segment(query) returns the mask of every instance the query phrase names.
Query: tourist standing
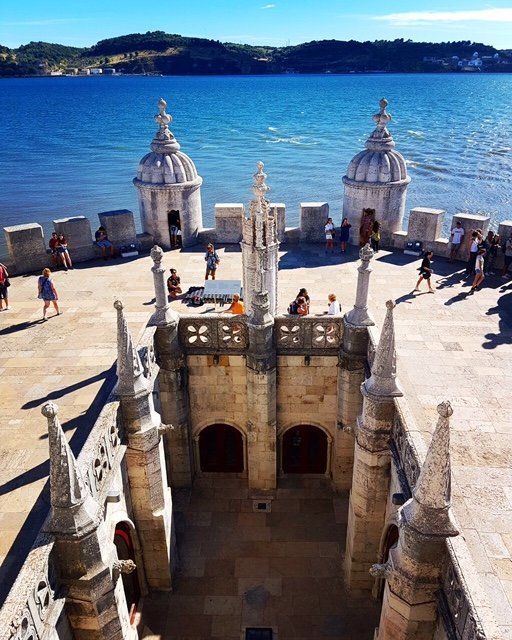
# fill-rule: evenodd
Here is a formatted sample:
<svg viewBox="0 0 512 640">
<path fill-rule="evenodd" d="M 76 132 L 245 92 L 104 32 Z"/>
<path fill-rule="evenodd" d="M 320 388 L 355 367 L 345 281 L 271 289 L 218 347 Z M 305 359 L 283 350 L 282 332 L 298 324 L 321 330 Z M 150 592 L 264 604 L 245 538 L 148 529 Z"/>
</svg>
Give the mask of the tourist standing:
<svg viewBox="0 0 512 640">
<path fill-rule="evenodd" d="M 326 244 L 325 249 L 327 254 L 329 250 L 333 253 L 334 251 L 334 239 L 335 233 L 332 218 L 328 218 L 324 228 L 325 234 Z"/>
<path fill-rule="evenodd" d="M 512 236 L 511 234 L 503 247 L 504 255 L 504 265 L 502 273 L 502 278 L 505 279 L 510 276 L 508 274 L 509 268 L 512 262 Z"/>
<path fill-rule="evenodd" d="M 451 247 L 450 258 L 449 262 L 453 262 L 457 255 L 461 246 L 465 233 L 460 220 L 457 219 L 455 227 L 451 231 L 450 235 Z"/>
<path fill-rule="evenodd" d="M 351 224 L 349 224 L 348 220 L 345 216 L 342 221 L 340 231 L 340 239 L 341 251 L 342 253 L 346 251 L 347 244 L 349 239 Z"/>
<path fill-rule="evenodd" d="M 68 250 L 68 246 L 66 238 L 63 234 L 58 234 L 57 239 L 56 249 L 59 256 L 62 262 L 63 267 L 67 271 L 68 267 L 73 270 L 71 259 Z"/>
<path fill-rule="evenodd" d="M 106 252 L 108 248 L 112 258 L 114 255 L 114 248 L 113 243 L 109 240 L 106 229 L 101 225 L 95 233 L 95 242 L 97 246 L 101 249 L 103 259 L 107 260 Z"/>
<path fill-rule="evenodd" d="M 0 311 L 6 310 L 10 310 L 8 295 L 8 289 L 10 285 L 9 277 L 7 269 L 1 262 L 0 264 Z"/>
<path fill-rule="evenodd" d="M 372 226 L 372 231 L 370 237 L 370 241 L 371 247 L 376 254 L 379 250 L 379 245 L 381 237 L 380 232 L 380 223 L 375 220 Z"/>
<path fill-rule="evenodd" d="M 327 315 L 338 317 L 342 315 L 341 304 L 337 301 L 337 297 L 334 293 L 328 294 L 328 308 Z"/>
<path fill-rule="evenodd" d="M 207 250 L 205 255 L 206 267 L 206 271 L 205 280 L 208 280 L 208 276 L 211 274 L 212 280 L 215 280 L 216 271 L 217 267 L 220 262 L 219 256 L 216 252 L 213 244 L 209 243 L 207 246 Z"/>
<path fill-rule="evenodd" d="M 471 233 L 470 250 L 469 258 L 466 269 L 465 277 L 469 277 L 475 274 L 475 264 L 478 253 L 482 241 L 481 230 L 476 230 Z"/>
<path fill-rule="evenodd" d="M 485 263 L 486 267 L 485 272 L 489 275 L 494 275 L 493 268 L 495 260 L 497 256 L 500 245 L 500 236 L 497 234 L 493 234 L 492 241 L 486 253 L 486 258 Z"/>
<path fill-rule="evenodd" d="M 169 227 L 170 241 L 171 249 L 178 247 L 177 238 L 179 227 L 180 220 L 180 215 L 178 210 L 170 210 L 168 216 Z"/>
<path fill-rule="evenodd" d="M 414 291 L 420 291 L 419 286 L 422 281 L 427 281 L 429 293 L 434 293 L 430 280 L 433 271 L 431 267 L 431 263 L 433 255 L 433 251 L 427 251 L 424 255 L 421 265 L 419 269 L 420 275 L 415 287 Z"/>
<path fill-rule="evenodd" d="M 170 272 L 171 274 L 167 280 L 167 286 L 170 300 L 173 300 L 177 298 L 177 295 L 183 293 L 180 284 L 180 278 L 177 274 L 177 270 L 171 267 Z"/>
<path fill-rule="evenodd" d="M 372 231 L 372 227 L 375 220 L 375 209 L 369 208 L 364 208 L 362 213 L 362 217 L 359 232 L 359 246 L 362 247 L 369 243 Z"/>
<path fill-rule="evenodd" d="M 43 313 L 43 321 L 47 321 L 46 314 L 51 301 L 56 311 L 56 315 L 60 315 L 60 312 L 58 304 L 58 294 L 51 278 L 51 272 L 49 268 L 45 268 L 38 280 L 38 298 L 44 300 Z"/>
<path fill-rule="evenodd" d="M 486 249 L 482 248 L 478 252 L 475 263 L 475 275 L 471 289 L 469 293 L 474 295 L 474 293 L 484 280 L 484 258 L 486 254 Z"/>
</svg>

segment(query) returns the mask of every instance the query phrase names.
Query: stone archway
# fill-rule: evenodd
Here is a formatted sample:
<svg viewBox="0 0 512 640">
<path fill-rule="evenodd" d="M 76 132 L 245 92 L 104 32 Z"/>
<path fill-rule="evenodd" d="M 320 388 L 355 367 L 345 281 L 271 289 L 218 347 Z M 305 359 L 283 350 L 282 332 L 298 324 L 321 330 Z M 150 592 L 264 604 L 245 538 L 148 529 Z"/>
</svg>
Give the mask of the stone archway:
<svg viewBox="0 0 512 640">
<path fill-rule="evenodd" d="M 222 423 L 206 426 L 199 434 L 199 448 L 200 470 L 206 472 L 242 473 L 244 471 L 243 438 L 239 430 L 232 426 Z"/>
<path fill-rule="evenodd" d="M 328 459 L 328 438 L 326 433 L 321 429 L 312 425 L 298 425 L 288 429 L 283 435 L 282 440 L 282 467 L 283 473 L 311 474 L 325 474 L 327 471 Z"/>
<path fill-rule="evenodd" d="M 120 522 L 116 525 L 114 537 L 114 542 L 119 560 L 131 560 L 135 563 L 135 553 L 131 533 L 131 528 L 127 522 Z M 140 584 L 138 579 L 137 570 L 127 574 L 121 574 L 125 596 L 129 612 L 130 622 L 133 622 L 137 609 L 141 594 Z"/>
</svg>

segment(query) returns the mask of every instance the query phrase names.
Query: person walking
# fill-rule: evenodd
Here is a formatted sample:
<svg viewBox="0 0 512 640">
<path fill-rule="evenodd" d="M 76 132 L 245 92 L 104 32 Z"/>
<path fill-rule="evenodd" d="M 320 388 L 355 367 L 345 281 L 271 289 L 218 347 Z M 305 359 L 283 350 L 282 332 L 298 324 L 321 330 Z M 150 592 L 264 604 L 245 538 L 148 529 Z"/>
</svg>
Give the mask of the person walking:
<svg viewBox="0 0 512 640">
<path fill-rule="evenodd" d="M 473 294 L 481 284 L 485 278 L 484 269 L 484 260 L 486 253 L 486 249 L 482 248 L 478 252 L 475 263 L 475 276 L 469 294 Z"/>
<path fill-rule="evenodd" d="M 326 245 L 325 247 L 326 255 L 330 250 L 332 254 L 334 251 L 334 240 L 335 232 L 333 223 L 332 218 L 328 218 L 324 228 L 325 233 Z"/>
<path fill-rule="evenodd" d="M 216 252 L 213 244 L 209 243 L 207 246 L 207 250 L 205 255 L 206 267 L 206 271 L 205 280 L 208 280 L 209 275 L 211 275 L 212 280 L 215 280 L 216 271 L 217 267 L 220 262 L 219 256 Z"/>
<path fill-rule="evenodd" d="M 457 220 L 455 227 L 451 231 L 450 236 L 451 246 L 450 257 L 449 262 L 454 262 L 457 255 L 461 246 L 465 233 L 460 220 Z"/>
<path fill-rule="evenodd" d="M 0 264 L 0 311 L 6 310 L 10 310 L 8 294 L 8 289 L 10 285 L 9 277 L 7 269 L 1 262 Z"/>
<path fill-rule="evenodd" d="M 433 272 L 431 267 L 431 263 L 433 255 L 433 251 L 427 251 L 424 255 L 421 265 L 419 269 L 420 273 L 419 278 L 416 284 L 414 291 L 420 291 L 419 287 L 421 282 L 425 280 L 428 285 L 428 292 L 433 293 L 435 292 L 431 284 L 430 279 Z"/>
<path fill-rule="evenodd" d="M 43 309 L 43 321 L 47 321 L 47 311 L 51 301 L 56 311 L 56 315 L 60 315 L 60 312 L 58 304 L 58 294 L 51 278 L 51 272 L 49 268 L 45 268 L 38 280 L 38 298 L 43 300 L 44 304 Z"/>
<path fill-rule="evenodd" d="M 344 217 L 342 221 L 340 231 L 340 244 L 342 254 L 346 251 L 347 244 L 349 240 L 350 230 L 352 225 L 348 223 L 348 218 Z"/>
</svg>

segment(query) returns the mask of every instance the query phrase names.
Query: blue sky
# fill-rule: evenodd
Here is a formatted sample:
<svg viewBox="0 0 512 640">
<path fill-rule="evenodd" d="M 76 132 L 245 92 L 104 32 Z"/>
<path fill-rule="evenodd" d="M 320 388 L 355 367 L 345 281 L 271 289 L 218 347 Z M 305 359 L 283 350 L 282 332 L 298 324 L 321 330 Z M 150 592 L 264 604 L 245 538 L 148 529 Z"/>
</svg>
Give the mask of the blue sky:
<svg viewBox="0 0 512 640">
<path fill-rule="evenodd" d="M 431 0 L 428 4 L 417 0 L 358 0 L 236 0 L 192 0 L 160 2 L 146 2 L 139 0 L 26 0 L 19 2 L 0 0 L 0 44 L 15 48 L 34 39 L 76 46 L 89 46 L 102 39 L 124 34 L 157 30 L 234 42 L 280 46 L 321 39 L 364 40 L 407 38 L 417 41 L 471 40 L 493 45 L 499 48 L 512 48 L 512 0 L 496 1 L 487 4 L 482 0 Z"/>
</svg>

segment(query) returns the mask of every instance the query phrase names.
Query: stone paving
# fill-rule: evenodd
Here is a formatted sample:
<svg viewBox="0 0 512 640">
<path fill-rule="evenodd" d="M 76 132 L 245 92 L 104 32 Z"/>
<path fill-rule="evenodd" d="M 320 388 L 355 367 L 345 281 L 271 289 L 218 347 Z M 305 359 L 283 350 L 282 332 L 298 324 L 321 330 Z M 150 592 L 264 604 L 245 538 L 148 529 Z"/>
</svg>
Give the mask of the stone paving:
<svg viewBox="0 0 512 640">
<path fill-rule="evenodd" d="M 372 262 L 369 307 L 378 327 L 382 322 L 387 298 L 398 302 L 395 312 L 399 377 L 413 414 L 427 443 L 436 423 L 436 403 L 449 398 L 454 408 L 452 429 L 453 500 L 455 512 L 504 636 L 512 639 L 512 404 L 512 282 L 488 276 L 481 291 L 470 297 L 460 274 L 462 265 L 452 265 L 439 258 L 433 262 L 435 294 L 411 293 L 417 278 L 418 259 L 382 250 Z M 48 475 L 46 423 L 39 410 L 45 400 L 54 399 L 61 407 L 60 416 L 75 451 L 79 450 L 97 414 L 113 378 L 116 344 L 114 299 L 122 299 L 132 333 L 137 336 L 152 310 L 153 290 L 150 258 L 146 256 L 132 261 L 99 261 L 79 266 L 76 270 L 54 274 L 64 314 L 41 324 L 41 303 L 36 298 L 36 275 L 12 278 L 10 293 L 12 310 L 0 313 L 0 405 L 3 419 L 0 425 L 0 602 L 41 522 L 48 502 L 43 489 Z M 305 286 L 311 295 L 312 313 L 322 314 L 327 308 L 327 293 L 335 291 L 346 312 L 354 303 L 358 251 L 354 248 L 346 255 L 325 255 L 321 247 L 290 247 L 281 251 L 279 309 L 283 313 L 300 286 Z M 177 268 L 184 287 L 203 284 L 204 258 L 200 250 L 184 253 L 166 253 L 163 264 Z M 219 278 L 241 278 L 241 256 L 237 247 L 220 248 Z M 179 301 L 172 303 L 180 313 L 189 310 Z M 213 308 L 207 305 L 193 312 L 208 312 Z"/>
<path fill-rule="evenodd" d="M 144 601 L 143 617 L 149 621 L 142 635 L 145 640 L 202 640 L 209 638 L 240 640 L 245 627 L 273 629 L 277 640 L 303 640 L 371 638 L 379 620 L 380 603 L 350 596 L 344 589 L 341 574 L 341 554 L 344 549 L 348 498 L 334 496 L 326 480 L 293 478 L 281 481 L 269 513 L 254 512 L 245 481 L 226 479 L 201 479 L 191 492 L 179 491 L 175 497 L 178 548 L 181 565 L 173 594 L 153 594 Z"/>
</svg>

